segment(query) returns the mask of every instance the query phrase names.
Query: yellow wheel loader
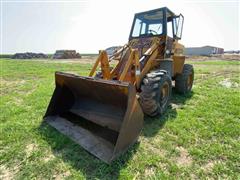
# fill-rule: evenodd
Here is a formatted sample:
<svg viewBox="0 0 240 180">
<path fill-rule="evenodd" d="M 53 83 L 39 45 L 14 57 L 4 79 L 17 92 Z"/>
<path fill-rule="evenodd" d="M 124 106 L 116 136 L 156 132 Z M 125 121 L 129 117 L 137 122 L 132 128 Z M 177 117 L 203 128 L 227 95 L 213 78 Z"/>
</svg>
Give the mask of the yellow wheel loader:
<svg viewBox="0 0 240 180">
<path fill-rule="evenodd" d="M 142 129 L 144 114 L 150 116 L 162 115 L 166 110 L 170 101 L 173 83 L 179 93 L 185 94 L 191 91 L 194 77 L 194 73 L 192 65 L 184 64 L 186 58 L 183 54 L 184 46 L 177 42 L 181 39 L 184 17 L 181 15 L 176 15 L 166 7 L 162 8 L 135 14 L 129 38 L 129 42 L 116 52 L 110 58 L 105 51 L 100 51 L 97 59 L 88 77 L 60 72 L 55 72 L 55 79 L 56 87 L 44 117 L 45 121 L 62 133 L 69 137 L 88 151 L 105 162 L 109 163 L 135 143 Z M 110 61 L 114 61 L 118 62 L 112 67 Z M 101 72 L 96 72 L 99 66 Z"/>
</svg>

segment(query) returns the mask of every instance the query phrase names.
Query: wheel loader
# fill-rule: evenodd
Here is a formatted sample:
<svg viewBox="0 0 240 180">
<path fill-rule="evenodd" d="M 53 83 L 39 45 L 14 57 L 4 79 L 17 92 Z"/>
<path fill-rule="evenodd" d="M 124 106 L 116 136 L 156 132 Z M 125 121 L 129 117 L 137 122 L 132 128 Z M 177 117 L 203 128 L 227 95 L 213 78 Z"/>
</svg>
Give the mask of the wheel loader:
<svg viewBox="0 0 240 180">
<path fill-rule="evenodd" d="M 55 72 L 55 81 L 56 87 L 44 117 L 45 121 L 59 131 L 67 136 L 88 151 L 100 159 L 109 164 L 132 145 L 136 142 L 143 126 L 144 114 L 151 117 L 163 114 L 169 105 L 173 88 L 182 95 L 191 92 L 194 76 L 194 71 L 192 65 L 185 64 L 184 46 L 177 42 L 181 39 L 184 19 L 182 14 L 176 15 L 166 7 L 135 14 L 131 29 L 128 43 L 111 56 L 107 55 L 106 50 L 99 51 L 99 55 L 90 72 L 88 77 L 61 72 Z"/>
</svg>

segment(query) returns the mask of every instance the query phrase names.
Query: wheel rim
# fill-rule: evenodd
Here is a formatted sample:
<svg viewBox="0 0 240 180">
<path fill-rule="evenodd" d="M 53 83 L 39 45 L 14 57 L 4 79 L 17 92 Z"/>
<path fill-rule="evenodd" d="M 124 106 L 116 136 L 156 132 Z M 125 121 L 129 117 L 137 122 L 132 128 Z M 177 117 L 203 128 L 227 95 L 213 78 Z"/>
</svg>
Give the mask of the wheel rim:
<svg viewBox="0 0 240 180">
<path fill-rule="evenodd" d="M 191 73 L 188 77 L 187 82 L 187 86 L 188 90 L 191 90 L 193 82 L 193 73 Z"/>
<path fill-rule="evenodd" d="M 163 107 L 164 106 L 167 104 L 169 96 L 169 85 L 166 81 L 163 85 L 162 89 L 161 90 L 161 96 L 160 103 Z"/>
</svg>

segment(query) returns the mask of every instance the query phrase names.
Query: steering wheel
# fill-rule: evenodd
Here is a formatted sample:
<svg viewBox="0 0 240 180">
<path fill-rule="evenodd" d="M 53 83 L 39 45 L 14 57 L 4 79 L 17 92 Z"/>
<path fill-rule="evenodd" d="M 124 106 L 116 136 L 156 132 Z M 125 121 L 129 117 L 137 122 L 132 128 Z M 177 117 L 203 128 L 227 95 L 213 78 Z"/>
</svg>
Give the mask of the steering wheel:
<svg viewBox="0 0 240 180">
<path fill-rule="evenodd" d="M 157 35 L 159 33 L 157 31 L 153 30 L 149 29 L 151 30 L 147 30 L 151 33 L 156 33 L 153 35 Z"/>
</svg>

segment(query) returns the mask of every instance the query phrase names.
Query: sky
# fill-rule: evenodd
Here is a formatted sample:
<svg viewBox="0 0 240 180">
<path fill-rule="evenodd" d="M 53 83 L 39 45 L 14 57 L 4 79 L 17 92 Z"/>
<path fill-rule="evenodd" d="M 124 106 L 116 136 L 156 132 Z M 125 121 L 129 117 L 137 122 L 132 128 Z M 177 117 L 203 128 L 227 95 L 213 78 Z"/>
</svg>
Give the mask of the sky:
<svg viewBox="0 0 240 180">
<path fill-rule="evenodd" d="M 176 14 L 182 13 L 185 17 L 181 43 L 188 47 L 195 47 L 207 45 L 222 47 L 226 50 L 235 50 L 240 49 L 240 1 L 234 0 L 191 0 L 186 1 L 176 0 L 94 0 L 61 0 L 57 1 L 53 0 L 49 1 L 19 0 L 0 0 L 1 9 L 1 34 L 0 38 L 1 42 L 1 53 L 32 52 L 54 53 L 58 49 L 74 49 L 81 53 L 96 53 L 102 49 L 117 45 L 123 45 L 127 43 L 133 18 L 135 13 L 155 9 L 166 6 Z"/>
</svg>

